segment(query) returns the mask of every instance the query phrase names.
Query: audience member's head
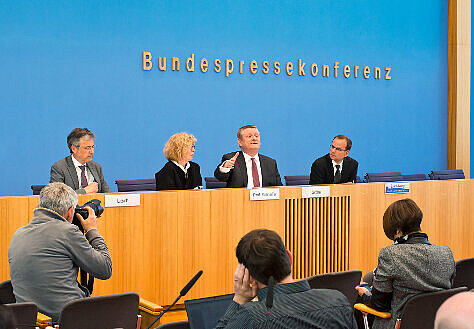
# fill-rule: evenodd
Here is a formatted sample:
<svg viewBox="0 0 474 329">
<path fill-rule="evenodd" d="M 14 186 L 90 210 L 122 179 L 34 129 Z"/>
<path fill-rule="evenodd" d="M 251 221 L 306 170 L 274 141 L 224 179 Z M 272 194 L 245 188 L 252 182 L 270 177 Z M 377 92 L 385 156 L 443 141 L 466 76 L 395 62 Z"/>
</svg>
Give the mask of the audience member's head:
<svg viewBox="0 0 474 329">
<path fill-rule="evenodd" d="M 54 182 L 47 185 L 41 190 L 39 198 L 39 207 L 48 209 L 53 211 L 66 218 L 66 216 L 70 208 L 76 206 L 78 202 L 78 197 L 74 190 L 68 186 L 62 183 L 58 182 Z"/>
<path fill-rule="evenodd" d="M 459 293 L 449 298 L 441 305 L 436 314 L 435 323 L 435 329 L 474 329 L 474 292 L 470 291 Z"/>
<path fill-rule="evenodd" d="M 175 161 L 179 162 L 183 160 L 187 162 L 192 160 L 195 148 L 195 144 L 197 140 L 192 134 L 182 132 L 172 135 L 166 143 L 163 150 L 166 159 Z"/>
<path fill-rule="evenodd" d="M 10 309 L 2 305 L 0 305 L 0 329 L 14 329 L 16 326 L 12 312 Z"/>
<path fill-rule="evenodd" d="M 423 213 L 414 201 L 410 199 L 402 199 L 391 204 L 386 210 L 383 217 L 383 226 L 385 234 L 389 239 L 394 240 L 397 235 L 406 235 L 411 233 L 418 232 L 422 229 L 420 227 L 423 217 Z"/>
<path fill-rule="evenodd" d="M 288 277 L 291 273 L 291 262 L 289 256 L 282 240 L 278 234 L 272 231 L 264 229 L 257 229 L 246 234 L 239 242 L 236 249 L 236 255 L 239 263 L 243 264 L 249 271 L 250 275 L 259 282 L 267 285 L 271 275 L 277 283 Z"/>
</svg>

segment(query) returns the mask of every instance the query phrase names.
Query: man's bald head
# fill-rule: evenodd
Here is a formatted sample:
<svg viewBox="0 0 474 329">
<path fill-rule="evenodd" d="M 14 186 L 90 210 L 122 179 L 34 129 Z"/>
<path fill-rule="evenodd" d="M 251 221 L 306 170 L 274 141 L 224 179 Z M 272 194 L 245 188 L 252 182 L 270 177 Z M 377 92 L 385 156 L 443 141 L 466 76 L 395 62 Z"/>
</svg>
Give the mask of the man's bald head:
<svg viewBox="0 0 474 329">
<path fill-rule="evenodd" d="M 467 292 L 462 292 L 455 295 L 446 300 L 440 307 L 437 312 L 435 322 L 435 329 L 474 329 L 474 292 L 471 291 Z"/>
</svg>

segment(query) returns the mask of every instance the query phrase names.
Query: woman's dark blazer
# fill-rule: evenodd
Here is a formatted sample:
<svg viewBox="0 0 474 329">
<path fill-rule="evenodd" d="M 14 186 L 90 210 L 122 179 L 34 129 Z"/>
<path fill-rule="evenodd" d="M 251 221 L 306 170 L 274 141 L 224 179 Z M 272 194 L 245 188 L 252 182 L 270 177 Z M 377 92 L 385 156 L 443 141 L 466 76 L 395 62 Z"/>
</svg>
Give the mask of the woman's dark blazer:
<svg viewBox="0 0 474 329">
<path fill-rule="evenodd" d="M 168 161 L 160 171 L 155 174 L 156 186 L 156 191 L 163 190 L 175 190 L 194 189 L 195 187 L 202 186 L 202 178 L 200 172 L 200 168 L 198 164 L 194 162 L 189 162 L 190 166 L 187 171 L 187 174 L 185 175 L 184 171 L 174 163 L 172 161 Z"/>
</svg>

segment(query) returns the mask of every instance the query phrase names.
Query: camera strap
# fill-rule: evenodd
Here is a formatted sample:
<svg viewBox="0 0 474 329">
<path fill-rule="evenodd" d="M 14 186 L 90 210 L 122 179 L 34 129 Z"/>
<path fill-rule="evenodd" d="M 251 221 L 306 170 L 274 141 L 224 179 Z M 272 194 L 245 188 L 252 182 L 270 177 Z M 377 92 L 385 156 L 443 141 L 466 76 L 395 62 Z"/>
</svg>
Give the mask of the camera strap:
<svg viewBox="0 0 474 329">
<path fill-rule="evenodd" d="M 87 272 L 81 268 L 79 268 L 80 282 L 81 285 L 87 288 L 90 294 L 92 294 L 93 291 L 94 277 Z"/>
</svg>

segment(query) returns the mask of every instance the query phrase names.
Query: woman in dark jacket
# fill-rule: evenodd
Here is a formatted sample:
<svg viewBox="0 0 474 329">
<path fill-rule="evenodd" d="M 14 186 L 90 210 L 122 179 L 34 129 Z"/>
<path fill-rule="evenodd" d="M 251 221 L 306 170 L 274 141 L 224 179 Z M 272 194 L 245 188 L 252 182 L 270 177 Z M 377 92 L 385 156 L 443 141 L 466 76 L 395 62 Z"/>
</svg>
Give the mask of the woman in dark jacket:
<svg viewBox="0 0 474 329">
<path fill-rule="evenodd" d="M 200 168 L 198 164 L 192 161 L 195 150 L 196 139 L 193 135 L 185 133 L 177 133 L 170 137 L 171 138 L 167 141 L 163 150 L 164 154 L 168 161 L 160 171 L 155 174 L 156 186 L 156 190 L 182 190 L 187 189 L 202 188 L 202 178 L 200 172 Z"/>
</svg>

